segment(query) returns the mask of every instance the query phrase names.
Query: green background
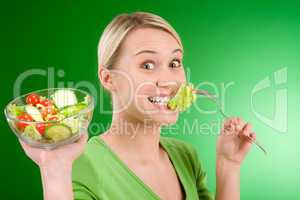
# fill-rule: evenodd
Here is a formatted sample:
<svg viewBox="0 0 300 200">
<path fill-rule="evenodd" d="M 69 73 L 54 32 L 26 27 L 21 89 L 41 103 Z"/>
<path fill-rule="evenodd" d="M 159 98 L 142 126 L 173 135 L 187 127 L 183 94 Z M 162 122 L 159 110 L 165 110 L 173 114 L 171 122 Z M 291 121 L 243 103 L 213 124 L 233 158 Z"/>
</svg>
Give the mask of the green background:
<svg viewBox="0 0 300 200">
<path fill-rule="evenodd" d="M 109 96 L 100 97 L 101 91 L 97 77 L 97 43 L 103 29 L 114 16 L 122 12 L 145 11 L 153 12 L 168 20 L 175 28 L 182 38 L 185 52 L 184 64 L 191 72 L 190 81 L 194 83 L 208 81 L 220 87 L 221 83 L 234 83 L 227 91 L 225 98 L 225 112 L 231 115 L 238 115 L 251 122 L 259 140 L 269 152 L 268 157 L 255 147 L 251 150 L 243 165 L 241 175 L 241 200 L 263 200 L 300 199 L 300 175 L 299 146 L 300 134 L 298 126 L 299 110 L 300 46 L 300 4 L 286 1 L 192 1 L 139 1 L 135 0 L 119 1 L 75 1 L 67 0 L 48 3 L 37 1 L 10 1 L 10 3 L 1 3 L 1 85 L 1 110 L 13 97 L 13 87 L 18 76 L 31 68 L 46 70 L 52 66 L 55 71 L 64 70 L 64 77 L 55 76 L 54 85 L 87 81 L 97 89 L 97 106 L 94 113 L 93 124 L 101 124 L 105 127 L 110 123 L 111 115 L 102 113 L 99 106 L 103 104 L 106 111 L 110 109 Z M 0 139 L 1 157 L 0 173 L 1 181 L 1 199 L 42 199 L 42 187 L 38 167 L 25 156 L 16 138 L 10 130 L 2 113 L 1 115 L 1 135 Z M 165 133 L 193 144 L 197 149 L 208 176 L 207 183 L 210 190 L 215 192 L 215 148 L 217 132 L 211 131 L 199 133 L 185 134 L 179 130 L 185 120 L 199 119 L 204 125 L 221 119 L 219 114 L 203 114 L 192 108 L 187 112 L 182 114 L 178 122 L 179 131 Z M 270 118 L 274 113 L 276 90 L 282 88 L 288 90 L 288 132 L 281 133 L 265 124 L 255 116 L 250 104 L 251 90 L 258 82 L 268 76 L 272 78 L 274 72 L 285 67 L 288 73 L 287 83 L 278 87 L 274 84 L 255 96 L 255 110 Z M 41 76 L 31 76 L 24 81 L 21 88 L 23 93 L 48 87 L 48 78 Z M 213 105 L 204 99 L 198 104 L 204 109 L 213 109 Z M 105 129 L 92 129 L 89 135 L 97 135 Z"/>
</svg>

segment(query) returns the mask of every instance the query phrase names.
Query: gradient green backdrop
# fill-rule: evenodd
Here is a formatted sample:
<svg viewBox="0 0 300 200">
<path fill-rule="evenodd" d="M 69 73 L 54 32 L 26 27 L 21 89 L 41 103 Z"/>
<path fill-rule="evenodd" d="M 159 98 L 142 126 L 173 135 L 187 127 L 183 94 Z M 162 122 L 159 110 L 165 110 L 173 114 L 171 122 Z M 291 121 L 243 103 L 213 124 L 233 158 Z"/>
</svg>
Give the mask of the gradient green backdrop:
<svg viewBox="0 0 300 200">
<path fill-rule="evenodd" d="M 258 149 L 253 147 L 244 163 L 241 174 L 241 200 L 280 200 L 284 199 L 293 200 L 300 199 L 300 172 L 299 149 L 300 133 L 298 126 L 299 113 L 300 43 L 300 4 L 286 1 L 211 1 L 207 0 L 191 1 L 142 1 L 138 0 L 116 1 L 96 1 L 70 0 L 56 2 L 24 1 L 12 1 L 1 4 L 1 85 L 1 110 L 13 97 L 13 87 L 18 76 L 31 68 L 46 70 L 50 67 L 64 71 L 64 77 L 56 75 L 55 85 L 71 82 L 89 81 L 100 92 L 97 77 L 97 43 L 100 35 L 107 23 L 117 14 L 122 12 L 145 11 L 153 12 L 167 19 L 175 28 L 182 38 L 185 49 L 185 66 L 192 71 L 190 80 L 195 83 L 206 81 L 216 84 L 219 88 L 221 83 L 235 82 L 227 91 L 225 98 L 225 112 L 231 115 L 239 115 L 252 122 L 259 141 L 270 151 L 267 157 Z M 1 157 L 0 173 L 1 181 L 0 199 L 42 199 L 42 187 L 38 167 L 25 156 L 16 138 L 7 125 L 3 114 L 1 114 L 1 135 L 0 139 Z M 282 133 L 268 126 L 256 117 L 250 105 L 251 89 L 261 80 L 268 76 L 273 77 L 274 72 L 285 67 L 288 74 L 286 83 L 278 87 L 274 84 L 255 96 L 256 111 L 271 118 L 275 111 L 275 93 L 279 88 L 288 90 L 288 132 Z M 207 183 L 211 191 L 215 192 L 215 148 L 217 133 L 185 134 L 179 131 L 172 134 L 169 130 L 167 134 L 193 144 L 197 149 L 208 175 Z M 221 116 L 202 114 L 193 108 L 181 116 L 177 125 L 181 128 L 184 120 L 198 119 L 205 124 L 219 120 Z M 100 101 L 108 111 L 110 108 L 109 99 L 107 95 L 103 99 L 99 98 L 92 122 L 105 125 L 110 123 L 111 115 L 100 113 Z M 33 76 L 23 82 L 22 93 L 47 87 L 47 77 Z M 203 100 L 201 107 L 211 109 L 213 105 Z M 105 130 L 92 130 L 90 135 L 95 135 Z"/>
</svg>

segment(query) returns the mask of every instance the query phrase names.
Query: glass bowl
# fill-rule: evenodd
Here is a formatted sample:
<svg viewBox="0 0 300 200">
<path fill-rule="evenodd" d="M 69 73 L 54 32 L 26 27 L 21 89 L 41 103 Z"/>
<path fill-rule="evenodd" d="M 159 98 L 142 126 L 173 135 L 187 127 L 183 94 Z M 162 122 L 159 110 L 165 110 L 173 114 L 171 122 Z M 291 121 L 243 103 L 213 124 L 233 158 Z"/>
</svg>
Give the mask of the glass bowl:
<svg viewBox="0 0 300 200">
<path fill-rule="evenodd" d="M 68 88 L 51 88 L 42 90 L 34 91 L 16 98 L 7 105 L 4 111 L 7 120 L 10 127 L 17 137 L 26 143 L 34 147 L 46 149 L 53 149 L 66 144 L 72 143 L 79 139 L 82 133 L 86 132 L 93 115 L 94 103 L 92 96 L 83 90 Z"/>
</svg>

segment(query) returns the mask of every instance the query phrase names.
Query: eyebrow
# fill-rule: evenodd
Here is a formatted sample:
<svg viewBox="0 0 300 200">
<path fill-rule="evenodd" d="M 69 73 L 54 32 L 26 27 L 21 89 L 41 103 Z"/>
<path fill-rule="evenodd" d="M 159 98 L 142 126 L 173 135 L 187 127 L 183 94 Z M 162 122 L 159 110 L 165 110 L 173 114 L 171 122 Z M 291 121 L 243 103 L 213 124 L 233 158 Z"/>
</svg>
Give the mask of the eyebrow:
<svg viewBox="0 0 300 200">
<path fill-rule="evenodd" d="M 148 53 L 155 54 L 159 53 L 153 50 L 142 50 L 134 54 L 137 55 L 144 53 Z M 182 49 L 178 49 L 180 48 L 173 50 L 172 53 L 180 52 L 183 53 Z"/>
</svg>

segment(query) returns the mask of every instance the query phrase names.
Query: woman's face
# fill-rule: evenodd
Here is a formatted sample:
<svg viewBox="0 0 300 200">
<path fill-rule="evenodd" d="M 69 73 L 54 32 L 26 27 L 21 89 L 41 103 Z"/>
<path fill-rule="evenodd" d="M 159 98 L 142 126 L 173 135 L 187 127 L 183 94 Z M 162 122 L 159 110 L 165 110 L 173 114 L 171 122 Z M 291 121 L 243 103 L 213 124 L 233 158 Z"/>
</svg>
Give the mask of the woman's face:
<svg viewBox="0 0 300 200">
<path fill-rule="evenodd" d="M 182 49 L 176 40 L 168 33 L 162 30 L 151 28 L 138 28 L 128 34 L 121 47 L 119 56 L 114 68 L 112 81 L 114 85 L 115 90 L 113 94 L 114 112 L 119 112 L 125 114 L 125 116 L 135 120 L 151 122 L 161 125 L 173 124 L 177 121 L 178 115 L 177 111 L 168 110 L 166 105 L 161 105 L 150 102 L 149 97 L 160 96 L 165 96 L 168 98 L 172 92 L 172 87 L 176 82 L 185 82 L 186 80 L 184 69 L 182 65 L 183 54 Z"/>
</svg>

